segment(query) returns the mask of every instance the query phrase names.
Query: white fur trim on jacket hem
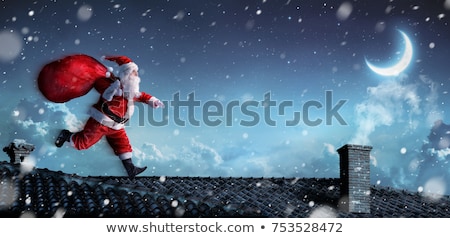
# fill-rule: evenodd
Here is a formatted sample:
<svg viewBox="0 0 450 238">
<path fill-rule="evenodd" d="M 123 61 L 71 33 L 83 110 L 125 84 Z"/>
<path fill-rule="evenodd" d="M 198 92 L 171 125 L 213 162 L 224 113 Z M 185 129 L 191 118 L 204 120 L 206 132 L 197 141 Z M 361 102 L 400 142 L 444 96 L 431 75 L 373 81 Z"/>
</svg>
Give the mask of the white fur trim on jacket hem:
<svg viewBox="0 0 450 238">
<path fill-rule="evenodd" d="M 88 113 L 91 117 L 101 124 L 115 130 L 119 130 L 125 127 L 123 123 L 118 123 L 114 121 L 110 118 L 95 108 L 93 107 L 91 107 Z"/>
</svg>

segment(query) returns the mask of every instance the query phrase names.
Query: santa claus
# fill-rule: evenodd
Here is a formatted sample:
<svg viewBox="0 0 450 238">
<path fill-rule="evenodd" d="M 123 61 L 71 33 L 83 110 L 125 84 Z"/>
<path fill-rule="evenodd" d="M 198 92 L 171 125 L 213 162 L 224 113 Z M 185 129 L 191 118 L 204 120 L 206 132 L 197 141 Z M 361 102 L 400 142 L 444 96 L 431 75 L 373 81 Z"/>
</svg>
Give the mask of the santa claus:
<svg viewBox="0 0 450 238">
<path fill-rule="evenodd" d="M 56 147 L 61 147 L 65 142 L 69 142 L 73 147 L 79 150 L 87 149 L 96 143 L 104 136 L 108 143 L 122 162 L 128 175 L 131 179 L 144 171 L 147 167 L 139 167 L 134 165 L 132 161 L 132 148 L 128 137 L 124 128 L 125 123 L 130 119 L 134 111 L 134 102 L 140 102 L 148 104 L 154 108 L 164 107 L 164 105 L 160 100 L 153 96 L 144 92 L 139 91 L 140 78 L 138 74 L 138 66 L 132 60 L 125 56 L 115 56 L 113 57 L 105 57 L 105 59 L 116 62 L 119 66 L 119 73 L 118 78 L 108 75 L 113 80 L 97 80 L 95 83 L 95 88 L 101 95 L 97 103 L 90 108 L 89 113 L 90 117 L 87 121 L 83 130 L 77 132 L 73 132 L 64 129 L 60 133 L 55 142 Z"/>
</svg>

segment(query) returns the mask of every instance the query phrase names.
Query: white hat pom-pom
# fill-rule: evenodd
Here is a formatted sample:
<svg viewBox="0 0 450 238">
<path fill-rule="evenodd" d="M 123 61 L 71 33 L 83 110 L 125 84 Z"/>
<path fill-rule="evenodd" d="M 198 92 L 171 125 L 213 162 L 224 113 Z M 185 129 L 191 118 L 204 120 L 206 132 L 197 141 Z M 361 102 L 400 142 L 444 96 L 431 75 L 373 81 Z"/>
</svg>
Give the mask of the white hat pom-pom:
<svg viewBox="0 0 450 238">
<path fill-rule="evenodd" d="M 113 72 L 113 68 L 111 67 L 107 67 L 107 71 L 105 75 L 107 77 L 105 78 L 110 78 L 111 76 L 111 72 Z"/>
</svg>

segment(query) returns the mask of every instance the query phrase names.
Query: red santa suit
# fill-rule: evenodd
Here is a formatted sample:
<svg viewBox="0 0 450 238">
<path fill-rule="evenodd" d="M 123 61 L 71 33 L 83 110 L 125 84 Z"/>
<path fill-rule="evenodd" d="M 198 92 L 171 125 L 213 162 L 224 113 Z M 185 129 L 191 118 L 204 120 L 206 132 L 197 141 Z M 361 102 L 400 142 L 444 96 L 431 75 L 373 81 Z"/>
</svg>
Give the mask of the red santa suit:
<svg viewBox="0 0 450 238">
<path fill-rule="evenodd" d="M 125 123 L 130 119 L 134 111 L 134 102 L 140 102 L 148 104 L 155 108 L 164 106 L 160 100 L 144 92 L 139 92 L 139 85 L 140 79 L 137 74 L 138 68 L 136 64 L 126 57 L 123 56 L 119 57 L 106 57 L 106 59 L 117 62 L 120 65 L 119 74 L 120 81 L 113 81 L 103 80 L 96 83 L 96 88 L 101 95 L 97 103 L 90 108 L 89 113 L 90 117 L 86 123 L 83 130 L 75 133 L 70 138 L 70 142 L 73 147 L 80 150 L 87 149 L 99 141 L 104 136 L 116 155 L 122 160 L 130 159 L 132 156 L 132 149 L 128 137 L 124 128 Z"/>
<path fill-rule="evenodd" d="M 138 75 L 138 66 L 126 56 L 106 57 L 105 59 L 116 62 L 119 66 L 119 79 L 112 75 L 104 65 L 88 55 L 79 54 L 67 56 L 44 65 L 39 74 L 37 81 L 39 89 L 48 100 L 59 104 L 84 95 L 94 88 L 101 94 L 99 100 L 89 111 L 90 116 L 83 130 L 75 133 L 65 129 L 61 130 L 55 141 L 56 147 L 62 147 L 65 142 L 70 142 L 75 148 L 80 150 L 89 148 L 97 142 L 104 136 L 116 155 L 120 158 L 129 178 L 133 179 L 137 175 L 143 172 L 147 167 L 139 167 L 134 165 L 132 161 L 132 148 L 124 128 L 125 123 L 132 115 L 134 111 L 134 102 L 144 102 L 156 108 L 165 106 L 162 102 L 149 94 L 139 91 L 140 79 Z"/>
</svg>

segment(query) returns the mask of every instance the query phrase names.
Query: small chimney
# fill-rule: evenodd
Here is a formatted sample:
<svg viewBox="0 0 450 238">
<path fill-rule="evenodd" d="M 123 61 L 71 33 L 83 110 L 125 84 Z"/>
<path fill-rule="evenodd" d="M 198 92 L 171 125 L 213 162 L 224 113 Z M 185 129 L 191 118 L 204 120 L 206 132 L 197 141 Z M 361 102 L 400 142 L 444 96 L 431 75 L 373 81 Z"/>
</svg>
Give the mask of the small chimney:
<svg viewBox="0 0 450 238">
<path fill-rule="evenodd" d="M 351 144 L 347 144 L 337 150 L 340 157 L 340 174 L 341 186 L 340 190 L 341 194 L 341 198 L 339 203 L 339 207 L 346 212 L 357 213 L 370 213 L 370 152 L 372 148 L 371 146 L 355 145 Z"/>
<path fill-rule="evenodd" d="M 31 152 L 35 149 L 35 145 L 27 143 L 25 140 L 21 139 L 14 139 L 9 145 L 3 148 L 3 151 L 7 153 L 7 154 L 10 158 L 10 163 L 15 164 L 20 164 L 25 158 L 29 156 Z"/>
</svg>

